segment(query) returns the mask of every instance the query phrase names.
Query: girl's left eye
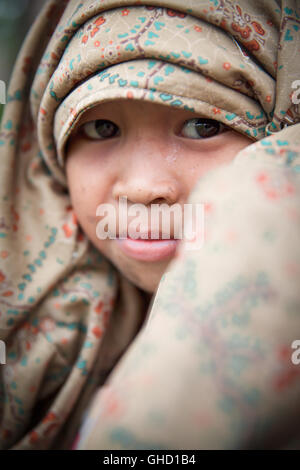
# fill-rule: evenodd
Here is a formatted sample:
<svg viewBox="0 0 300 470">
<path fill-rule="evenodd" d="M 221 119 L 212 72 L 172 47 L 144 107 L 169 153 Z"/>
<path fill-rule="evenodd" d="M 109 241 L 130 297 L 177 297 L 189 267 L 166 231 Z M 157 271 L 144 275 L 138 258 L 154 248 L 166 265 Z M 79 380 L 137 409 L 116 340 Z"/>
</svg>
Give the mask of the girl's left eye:
<svg viewBox="0 0 300 470">
<path fill-rule="evenodd" d="M 81 127 L 82 132 L 85 136 L 91 139 L 96 139 L 101 140 L 113 137 L 118 134 L 119 128 L 112 122 L 108 120 L 96 120 L 85 123 Z"/>
<path fill-rule="evenodd" d="M 202 118 L 195 118 L 187 120 L 184 124 L 183 129 L 185 129 L 185 133 L 182 132 L 182 136 L 193 139 L 204 139 L 209 138 L 228 130 L 228 128 L 224 125 L 218 121 L 212 119 Z"/>
</svg>

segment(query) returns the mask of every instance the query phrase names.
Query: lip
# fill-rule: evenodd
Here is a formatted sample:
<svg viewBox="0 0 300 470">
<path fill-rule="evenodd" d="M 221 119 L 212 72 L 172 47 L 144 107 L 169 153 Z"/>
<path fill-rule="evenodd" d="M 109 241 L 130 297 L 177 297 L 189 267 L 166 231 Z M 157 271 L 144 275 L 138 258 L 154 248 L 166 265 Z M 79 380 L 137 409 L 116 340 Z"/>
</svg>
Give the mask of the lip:
<svg viewBox="0 0 300 470">
<path fill-rule="evenodd" d="M 168 258 L 174 254 L 176 250 L 179 240 L 177 239 L 152 240 L 134 239 L 129 238 L 121 239 L 117 238 L 116 240 L 119 244 L 122 251 L 129 257 L 143 261 L 153 262 Z"/>
</svg>

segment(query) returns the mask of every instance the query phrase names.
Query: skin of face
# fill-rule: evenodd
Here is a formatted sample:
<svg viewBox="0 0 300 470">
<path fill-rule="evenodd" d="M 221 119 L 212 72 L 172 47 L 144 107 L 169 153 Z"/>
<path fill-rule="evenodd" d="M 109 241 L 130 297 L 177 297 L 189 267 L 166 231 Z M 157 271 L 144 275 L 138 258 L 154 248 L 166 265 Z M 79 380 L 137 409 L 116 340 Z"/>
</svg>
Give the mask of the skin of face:
<svg viewBox="0 0 300 470">
<path fill-rule="evenodd" d="M 199 137 L 191 120 L 205 117 L 190 111 L 144 101 L 119 99 L 97 105 L 84 113 L 70 136 L 66 150 L 66 172 L 71 201 L 79 223 L 89 239 L 99 251 L 103 254 L 132 282 L 150 295 L 156 291 L 160 280 L 172 258 L 152 262 L 133 259 L 121 250 L 117 240 L 111 239 L 100 240 L 96 234 L 96 227 L 100 217 L 95 215 L 97 206 L 104 203 L 112 204 L 117 209 L 119 205 L 119 197 L 126 196 L 128 206 L 139 202 L 150 208 L 151 204 L 164 203 L 171 205 L 177 203 L 183 207 L 198 180 L 209 171 L 232 160 L 240 150 L 253 143 L 251 139 L 225 126 L 215 135 L 207 137 Z M 108 120 L 115 124 L 114 131 L 107 137 L 91 138 L 86 124 L 97 120 Z M 190 131 L 187 127 L 187 121 L 191 124 Z"/>
</svg>

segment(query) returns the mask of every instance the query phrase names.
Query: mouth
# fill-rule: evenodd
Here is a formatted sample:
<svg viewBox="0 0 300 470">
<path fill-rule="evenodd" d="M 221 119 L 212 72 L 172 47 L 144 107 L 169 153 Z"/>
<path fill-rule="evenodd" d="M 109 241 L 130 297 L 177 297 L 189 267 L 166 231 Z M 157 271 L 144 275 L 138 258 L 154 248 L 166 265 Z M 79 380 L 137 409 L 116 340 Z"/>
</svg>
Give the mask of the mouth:
<svg viewBox="0 0 300 470">
<path fill-rule="evenodd" d="M 172 238 L 164 239 L 163 240 L 162 235 L 160 232 L 158 239 L 145 239 L 141 238 L 134 239 L 129 237 L 122 239 L 116 237 L 116 241 L 119 245 L 121 250 L 128 256 L 134 259 L 142 261 L 153 262 L 158 261 L 172 257 L 175 253 L 180 240 Z"/>
</svg>

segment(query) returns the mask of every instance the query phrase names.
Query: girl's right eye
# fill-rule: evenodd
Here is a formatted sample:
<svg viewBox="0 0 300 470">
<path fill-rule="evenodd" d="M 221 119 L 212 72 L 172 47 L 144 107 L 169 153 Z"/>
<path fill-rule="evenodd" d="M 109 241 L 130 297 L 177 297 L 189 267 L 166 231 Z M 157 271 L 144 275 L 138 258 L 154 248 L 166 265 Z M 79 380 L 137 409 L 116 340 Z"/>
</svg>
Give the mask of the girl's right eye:
<svg viewBox="0 0 300 470">
<path fill-rule="evenodd" d="M 89 138 L 95 140 L 102 140 L 113 137 L 118 135 L 119 128 L 112 122 L 108 120 L 96 120 L 85 123 L 81 126 L 81 130 L 84 135 Z"/>
</svg>

